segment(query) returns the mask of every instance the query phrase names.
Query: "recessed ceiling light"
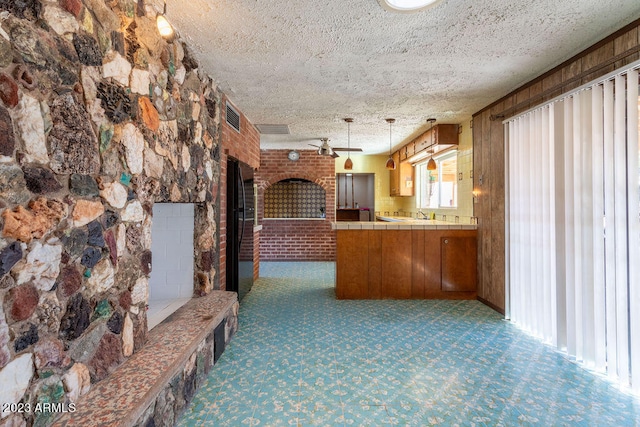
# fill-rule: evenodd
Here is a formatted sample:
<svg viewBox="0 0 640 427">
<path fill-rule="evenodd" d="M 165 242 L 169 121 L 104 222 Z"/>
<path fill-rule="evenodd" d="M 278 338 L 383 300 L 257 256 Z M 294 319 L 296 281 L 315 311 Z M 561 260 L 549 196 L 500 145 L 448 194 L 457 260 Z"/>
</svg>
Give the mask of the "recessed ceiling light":
<svg viewBox="0 0 640 427">
<path fill-rule="evenodd" d="M 401 12 L 411 12 L 420 10 L 429 7 L 431 7 L 440 2 L 442 0 L 378 0 L 384 8 L 394 11 Z"/>
</svg>

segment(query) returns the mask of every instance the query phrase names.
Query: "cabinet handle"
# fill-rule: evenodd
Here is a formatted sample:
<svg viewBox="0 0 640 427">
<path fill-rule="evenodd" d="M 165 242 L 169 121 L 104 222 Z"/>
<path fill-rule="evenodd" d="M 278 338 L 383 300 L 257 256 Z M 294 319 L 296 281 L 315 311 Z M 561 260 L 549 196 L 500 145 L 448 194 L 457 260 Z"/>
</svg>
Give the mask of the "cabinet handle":
<svg viewBox="0 0 640 427">
<path fill-rule="evenodd" d="M 448 242 L 448 239 L 445 239 L 444 242 L 446 244 L 448 244 L 449 240 Z"/>
</svg>

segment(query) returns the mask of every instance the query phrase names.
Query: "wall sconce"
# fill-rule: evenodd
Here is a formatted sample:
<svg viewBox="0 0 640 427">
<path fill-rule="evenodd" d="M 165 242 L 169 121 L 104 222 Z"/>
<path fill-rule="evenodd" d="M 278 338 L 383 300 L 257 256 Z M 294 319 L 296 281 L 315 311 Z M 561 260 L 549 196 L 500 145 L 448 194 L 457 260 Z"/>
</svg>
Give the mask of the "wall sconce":
<svg viewBox="0 0 640 427">
<path fill-rule="evenodd" d="M 165 0 L 164 5 L 163 13 L 157 15 L 156 21 L 158 30 L 160 35 L 166 40 L 171 41 L 175 33 L 173 28 L 167 19 L 166 20 L 167 6 L 166 2 Z"/>
</svg>

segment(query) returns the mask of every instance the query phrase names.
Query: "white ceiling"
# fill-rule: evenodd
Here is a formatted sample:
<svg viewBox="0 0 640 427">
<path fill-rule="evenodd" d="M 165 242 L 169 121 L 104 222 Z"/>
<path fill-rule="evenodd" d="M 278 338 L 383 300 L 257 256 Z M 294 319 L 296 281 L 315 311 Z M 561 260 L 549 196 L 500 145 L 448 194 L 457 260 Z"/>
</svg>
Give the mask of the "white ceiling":
<svg viewBox="0 0 640 427">
<path fill-rule="evenodd" d="M 261 135 L 261 147 L 265 149 L 286 148 L 308 149 L 322 137 L 328 137 L 332 146 L 347 146 L 347 126 L 341 118 L 352 117 L 351 144 L 369 154 L 389 152 L 389 128 L 384 118 L 396 118 L 392 137 L 394 147 L 415 137 L 428 128 L 427 117 L 435 117 L 438 123 L 462 123 L 470 120 L 472 114 L 627 24 L 640 17 L 640 0 L 445 0 L 432 8 L 414 13 L 396 13 L 383 9 L 377 0 L 168 0 L 168 17 L 193 51 L 204 71 L 212 76 L 238 109 L 254 124 L 288 124 L 291 135 Z"/>
</svg>

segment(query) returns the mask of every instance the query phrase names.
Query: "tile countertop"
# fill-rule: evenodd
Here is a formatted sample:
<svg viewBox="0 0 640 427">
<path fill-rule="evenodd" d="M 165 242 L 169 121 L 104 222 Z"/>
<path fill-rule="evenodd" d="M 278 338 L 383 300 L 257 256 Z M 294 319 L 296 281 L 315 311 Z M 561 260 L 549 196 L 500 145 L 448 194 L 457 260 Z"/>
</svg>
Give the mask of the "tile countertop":
<svg viewBox="0 0 640 427">
<path fill-rule="evenodd" d="M 416 219 L 405 217 L 376 217 L 382 221 L 368 222 L 352 222 L 348 221 L 332 222 L 332 230 L 373 229 L 407 230 L 414 229 L 453 229 L 476 230 L 477 224 L 464 224 L 438 220 L 428 220 Z"/>
</svg>

